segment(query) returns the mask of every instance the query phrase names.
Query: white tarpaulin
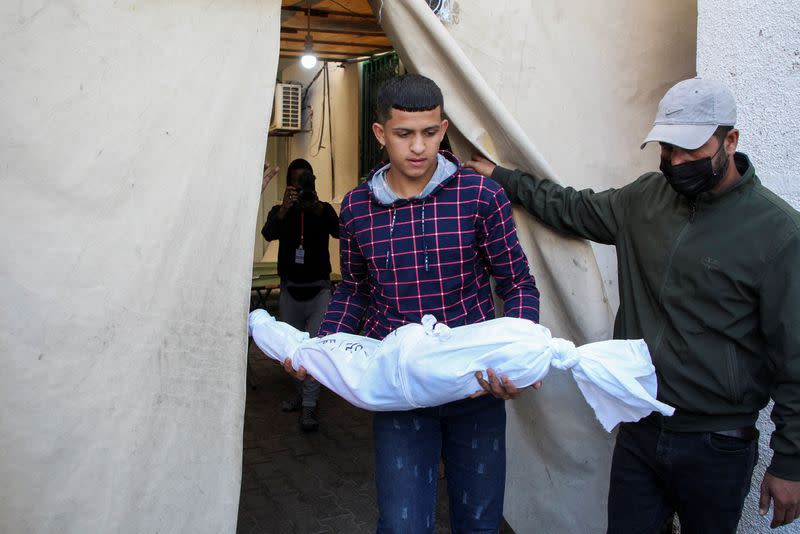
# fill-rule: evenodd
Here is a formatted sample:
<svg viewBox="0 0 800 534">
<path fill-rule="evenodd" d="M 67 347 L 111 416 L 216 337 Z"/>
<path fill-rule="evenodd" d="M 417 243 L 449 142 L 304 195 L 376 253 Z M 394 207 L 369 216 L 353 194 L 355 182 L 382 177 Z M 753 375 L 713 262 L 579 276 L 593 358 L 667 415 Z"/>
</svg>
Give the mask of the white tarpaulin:
<svg viewBox="0 0 800 534">
<path fill-rule="evenodd" d="M 639 155 L 638 146 L 650 125 L 659 99 L 671 84 L 694 73 L 695 2 L 652 3 L 617 0 L 606 2 L 489 2 L 478 0 L 434 2 L 448 11 L 444 26 L 423 0 L 373 1 L 374 8 L 407 68 L 433 78 L 444 91 L 446 113 L 460 136 L 453 140 L 460 157 L 468 157 L 473 145 L 499 163 L 534 171 L 575 187 L 592 187 L 599 190 L 633 181 L 641 171 L 657 167 L 657 154 L 646 151 Z M 512 527 L 521 532 L 605 532 L 608 476 L 613 439 L 603 432 L 570 379 L 551 375 L 540 390 L 509 404 L 508 467 L 505 515 Z M 528 214 L 515 209 L 520 238 L 542 293 L 541 320 L 556 335 L 583 343 L 611 336 L 615 280 L 612 254 L 579 241 L 567 239 L 539 225 Z M 566 503 L 580 503 L 579 509 Z"/>
<path fill-rule="evenodd" d="M 235 530 L 241 470 L 247 311 L 255 218 L 279 48 L 279 0 L 93 2 L 77 0 L 69 2 L 2 2 L 0 18 L 0 302 L 0 531 L 8 533 L 223 533 Z"/>
</svg>

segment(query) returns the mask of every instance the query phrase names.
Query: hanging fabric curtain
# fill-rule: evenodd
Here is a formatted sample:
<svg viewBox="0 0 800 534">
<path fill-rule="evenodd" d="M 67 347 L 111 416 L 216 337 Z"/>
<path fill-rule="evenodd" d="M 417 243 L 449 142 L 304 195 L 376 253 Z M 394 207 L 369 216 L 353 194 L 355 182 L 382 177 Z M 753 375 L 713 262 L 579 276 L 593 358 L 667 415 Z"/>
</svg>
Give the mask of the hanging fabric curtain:
<svg viewBox="0 0 800 534">
<path fill-rule="evenodd" d="M 280 0 L 230 0 L 223 2 L 99 2 L 75 0 L 68 2 L 5 2 L 0 9 L 0 47 L 3 67 L 0 76 L 0 229 L 0 355 L 0 531 L 11 533 L 235 533 L 240 485 L 245 384 L 246 320 L 255 220 L 279 50 Z"/>
</svg>

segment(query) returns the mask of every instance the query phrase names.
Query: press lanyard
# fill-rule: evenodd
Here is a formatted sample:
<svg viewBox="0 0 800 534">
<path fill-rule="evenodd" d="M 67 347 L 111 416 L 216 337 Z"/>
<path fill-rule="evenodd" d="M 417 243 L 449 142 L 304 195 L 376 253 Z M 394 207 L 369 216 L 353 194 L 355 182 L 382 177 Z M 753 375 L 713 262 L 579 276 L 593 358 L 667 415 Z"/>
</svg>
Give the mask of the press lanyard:
<svg viewBox="0 0 800 534">
<path fill-rule="evenodd" d="M 300 246 L 301 250 L 303 248 L 304 238 L 304 211 L 301 211 L 300 223 Z"/>
<path fill-rule="evenodd" d="M 304 239 L 304 213 L 305 212 L 301 211 L 300 222 L 300 243 L 298 247 L 295 252 L 295 263 L 302 265 L 304 264 L 304 259 L 305 253 L 303 245 Z"/>
</svg>

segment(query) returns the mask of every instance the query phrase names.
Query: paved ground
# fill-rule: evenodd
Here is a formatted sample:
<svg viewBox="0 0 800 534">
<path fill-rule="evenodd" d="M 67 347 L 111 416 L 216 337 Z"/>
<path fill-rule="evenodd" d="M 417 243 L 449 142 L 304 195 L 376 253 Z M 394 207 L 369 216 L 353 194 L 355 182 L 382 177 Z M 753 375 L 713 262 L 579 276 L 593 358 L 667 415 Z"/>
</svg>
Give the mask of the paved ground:
<svg viewBox="0 0 800 534">
<path fill-rule="evenodd" d="M 305 434 L 299 430 L 297 413 L 281 413 L 278 403 L 294 394 L 290 379 L 278 365 L 266 359 L 252 343 L 249 354 L 251 377 L 257 385 L 256 389 L 248 388 L 244 429 L 244 457 L 238 528 L 238 534 L 340 533 L 353 534 L 374 532 L 377 516 L 376 501 L 372 475 L 373 468 L 371 418 L 368 412 L 355 408 L 323 388 L 319 409 L 321 424 L 319 432 Z M 441 479 L 436 533 L 449 533 L 445 483 Z M 512 533 L 511 529 L 504 527 L 501 532 Z"/>
</svg>

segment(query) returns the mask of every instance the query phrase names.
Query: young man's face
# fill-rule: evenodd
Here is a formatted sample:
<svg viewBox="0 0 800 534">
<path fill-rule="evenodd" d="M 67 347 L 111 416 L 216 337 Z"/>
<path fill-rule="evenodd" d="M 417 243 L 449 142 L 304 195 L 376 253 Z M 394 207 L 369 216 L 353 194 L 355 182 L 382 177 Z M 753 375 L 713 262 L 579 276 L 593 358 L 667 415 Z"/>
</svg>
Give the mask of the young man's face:
<svg viewBox="0 0 800 534">
<path fill-rule="evenodd" d="M 392 178 L 401 180 L 416 181 L 430 179 L 436 169 L 438 149 L 448 127 L 448 121 L 442 118 L 441 108 L 437 107 L 431 110 L 411 112 L 392 109 L 389 119 L 384 123 L 373 123 L 373 132 L 379 142 L 386 147 L 392 168 Z"/>
</svg>

